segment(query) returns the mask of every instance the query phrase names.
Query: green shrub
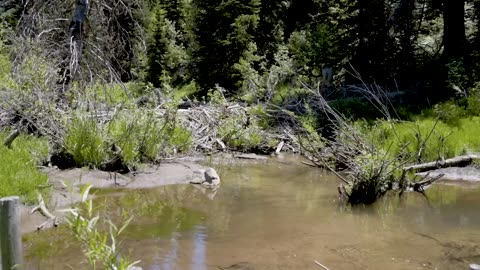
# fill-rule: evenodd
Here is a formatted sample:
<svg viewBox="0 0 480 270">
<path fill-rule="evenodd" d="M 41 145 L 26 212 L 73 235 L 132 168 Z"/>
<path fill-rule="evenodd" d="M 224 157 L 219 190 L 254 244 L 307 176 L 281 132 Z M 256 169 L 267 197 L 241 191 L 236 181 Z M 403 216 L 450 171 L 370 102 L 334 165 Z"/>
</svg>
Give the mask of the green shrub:
<svg viewBox="0 0 480 270">
<path fill-rule="evenodd" d="M 25 203 L 34 203 L 36 200 L 36 191 L 39 190 L 47 196 L 48 190 L 46 187 L 48 179 L 46 175 L 38 171 L 37 166 L 40 162 L 46 160 L 48 153 L 48 144 L 45 139 L 32 136 L 20 135 L 13 143 L 11 149 L 7 148 L 1 144 L 0 149 L 0 197 L 11 196 L 20 196 Z M 8 133 L 0 132 L 0 142 L 4 141 Z"/>
<path fill-rule="evenodd" d="M 459 124 L 459 120 L 467 115 L 467 112 L 464 107 L 461 107 L 453 101 L 450 101 L 438 104 L 435 105 L 433 110 L 436 116 L 442 121 L 450 125 L 454 125 L 454 126 Z"/>
<path fill-rule="evenodd" d="M 71 209 L 70 214 L 66 219 L 68 226 L 77 240 L 81 243 L 82 251 L 92 269 L 127 270 L 140 262 L 140 261 L 133 262 L 121 253 L 120 249 L 121 245 L 120 236 L 133 218 L 127 219 L 119 228 L 109 220 L 104 221 L 108 228 L 107 232 L 101 230 L 99 222 L 101 219 L 99 215 L 94 214 L 92 200 L 87 200 L 88 194 L 91 186 L 88 186 L 82 196 L 82 209 Z"/>
<path fill-rule="evenodd" d="M 96 83 L 82 88 L 79 84 L 73 82 L 73 86 L 69 92 L 70 98 L 75 101 L 82 105 L 87 104 L 94 102 L 97 104 L 105 104 L 111 106 L 115 106 L 121 104 L 128 107 L 131 107 L 136 103 L 129 86 L 131 86 L 134 90 L 138 91 L 137 86 L 132 83 L 128 83 L 124 85 L 117 83 L 104 84 L 102 83 Z"/>
<path fill-rule="evenodd" d="M 276 142 L 261 128 L 259 123 L 257 121 L 260 119 L 244 114 L 239 115 L 232 115 L 225 119 L 218 128 L 218 137 L 229 147 L 234 150 L 249 152 L 258 152 L 265 153 L 270 151 L 276 146 Z"/>
<path fill-rule="evenodd" d="M 169 143 L 170 147 L 176 151 L 180 152 L 184 152 L 189 151 L 193 144 L 192 139 L 191 132 L 186 128 L 177 124 L 169 129 L 168 128 L 168 133 Z"/>
</svg>

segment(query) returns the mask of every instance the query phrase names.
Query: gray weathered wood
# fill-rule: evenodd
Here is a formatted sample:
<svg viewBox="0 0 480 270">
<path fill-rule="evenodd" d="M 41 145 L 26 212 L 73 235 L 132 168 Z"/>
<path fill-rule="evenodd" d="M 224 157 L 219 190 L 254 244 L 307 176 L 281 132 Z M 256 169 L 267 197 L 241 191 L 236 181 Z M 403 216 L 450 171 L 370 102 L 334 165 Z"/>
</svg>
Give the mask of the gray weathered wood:
<svg viewBox="0 0 480 270">
<path fill-rule="evenodd" d="M 469 155 L 459 156 L 442 161 L 438 161 L 421 164 L 404 167 L 403 170 L 408 171 L 424 172 L 436 169 L 456 166 L 460 166 L 461 167 L 469 165 L 474 161 L 472 160 L 476 160 L 480 159 L 480 155 L 476 154 L 471 154 Z"/>
<path fill-rule="evenodd" d="M 20 224 L 20 206 L 19 197 L 16 196 L 12 197 L 0 198 L 0 246 L 2 270 L 19 269 L 23 262 L 22 247 Z"/>
<path fill-rule="evenodd" d="M 20 135 L 20 133 L 18 129 L 14 129 L 16 130 L 13 130 L 9 136 L 8 136 L 4 142 L 4 145 L 9 148 L 11 148 L 11 145 L 16 138 Z"/>
</svg>

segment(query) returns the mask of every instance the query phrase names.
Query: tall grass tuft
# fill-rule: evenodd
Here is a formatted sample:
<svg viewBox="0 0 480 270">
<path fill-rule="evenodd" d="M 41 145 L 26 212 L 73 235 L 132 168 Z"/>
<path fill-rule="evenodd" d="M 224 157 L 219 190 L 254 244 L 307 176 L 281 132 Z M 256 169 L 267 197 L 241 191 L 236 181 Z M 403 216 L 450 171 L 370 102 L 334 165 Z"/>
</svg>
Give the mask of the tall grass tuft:
<svg viewBox="0 0 480 270">
<path fill-rule="evenodd" d="M 145 109 L 138 109 L 134 110 L 119 110 L 108 120 L 101 121 L 85 112 L 77 113 L 68 126 L 64 147 L 67 153 L 72 155 L 77 166 L 89 166 L 96 167 L 115 158 L 120 158 L 123 164 L 130 167 L 142 162 L 156 162 L 160 158 L 181 152 L 186 152 L 191 148 L 192 144 L 191 132 L 176 120 L 175 115 L 167 115 L 161 118 L 153 111 Z"/>
<path fill-rule="evenodd" d="M 98 167 L 106 157 L 105 146 L 106 137 L 101 126 L 98 124 L 96 119 L 87 114 L 78 113 L 80 114 L 75 115 L 67 127 L 67 131 L 64 142 L 66 151 L 72 155 L 76 164 L 79 166 L 94 166 Z"/>
</svg>

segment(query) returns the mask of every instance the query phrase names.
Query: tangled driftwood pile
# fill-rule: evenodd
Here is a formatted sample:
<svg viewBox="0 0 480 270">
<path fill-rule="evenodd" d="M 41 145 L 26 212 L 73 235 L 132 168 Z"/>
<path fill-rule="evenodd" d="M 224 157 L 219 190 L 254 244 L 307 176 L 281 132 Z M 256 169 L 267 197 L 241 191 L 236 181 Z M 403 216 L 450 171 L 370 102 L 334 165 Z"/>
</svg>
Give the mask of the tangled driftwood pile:
<svg viewBox="0 0 480 270">
<path fill-rule="evenodd" d="M 195 151 L 210 153 L 218 151 L 250 151 L 265 154 L 276 153 L 283 151 L 300 152 L 300 146 L 294 133 L 294 127 L 281 119 L 289 116 L 283 115 L 267 129 L 259 127 L 257 124 L 262 116 L 251 112 L 253 109 L 236 103 L 225 103 L 219 104 L 202 104 L 183 109 L 174 109 L 161 105 L 154 108 L 141 108 L 145 112 L 150 112 L 165 123 L 171 121 L 188 129 L 191 133 L 192 147 Z M 25 108 L 21 106 L 9 107 L 0 107 L 0 129 L 18 130 L 22 132 L 33 132 L 39 135 L 46 136 L 54 143 L 61 143 L 66 129 L 65 125 L 74 115 L 74 110 L 64 106 L 58 107 L 52 111 L 36 109 L 32 107 Z M 85 112 L 99 123 L 105 124 L 115 118 L 116 113 L 139 109 L 137 108 L 124 108 L 120 105 L 113 107 L 103 106 L 87 106 Z M 238 149 L 229 143 L 229 140 L 236 139 L 253 131 L 263 139 L 260 144 L 250 149 Z M 268 140 L 269 145 L 265 144 Z"/>
<path fill-rule="evenodd" d="M 228 140 L 233 139 L 219 130 L 227 128 L 233 129 L 229 133 L 235 133 L 235 137 L 239 137 L 247 133 L 252 129 L 255 129 L 257 133 L 267 141 L 274 142 L 274 145 L 256 145 L 254 149 L 248 149 L 256 153 L 256 149 L 263 154 L 272 153 L 277 153 L 281 151 L 286 151 L 299 152 L 300 148 L 291 128 L 278 125 L 273 126 L 267 130 L 256 126 L 259 116 L 250 112 L 250 108 L 237 104 L 229 103 L 229 104 L 192 107 L 188 109 L 181 109 L 177 110 L 177 117 L 184 126 L 188 128 L 191 132 L 194 143 L 194 148 L 199 151 L 207 152 L 218 151 L 237 150 L 229 144 Z"/>
</svg>

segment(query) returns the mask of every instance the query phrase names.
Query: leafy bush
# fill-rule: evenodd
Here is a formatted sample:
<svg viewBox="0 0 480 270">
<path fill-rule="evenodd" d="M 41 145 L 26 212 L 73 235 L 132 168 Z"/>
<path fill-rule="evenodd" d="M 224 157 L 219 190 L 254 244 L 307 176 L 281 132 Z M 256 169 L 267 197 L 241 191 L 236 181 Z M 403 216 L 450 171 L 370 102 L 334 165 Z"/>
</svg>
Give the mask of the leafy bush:
<svg viewBox="0 0 480 270">
<path fill-rule="evenodd" d="M 49 189 L 45 188 L 48 180 L 46 175 L 38 171 L 37 166 L 40 162 L 46 160 L 48 153 L 48 145 L 45 139 L 24 135 L 20 135 L 13 143 L 11 149 L 7 148 L 1 143 L 0 148 L 0 197 L 11 196 L 20 196 L 25 203 L 32 203 L 36 201 L 36 191 L 39 190 L 47 194 Z M 0 132 L 0 142 L 3 142 L 8 134 L 4 132 Z"/>
</svg>

